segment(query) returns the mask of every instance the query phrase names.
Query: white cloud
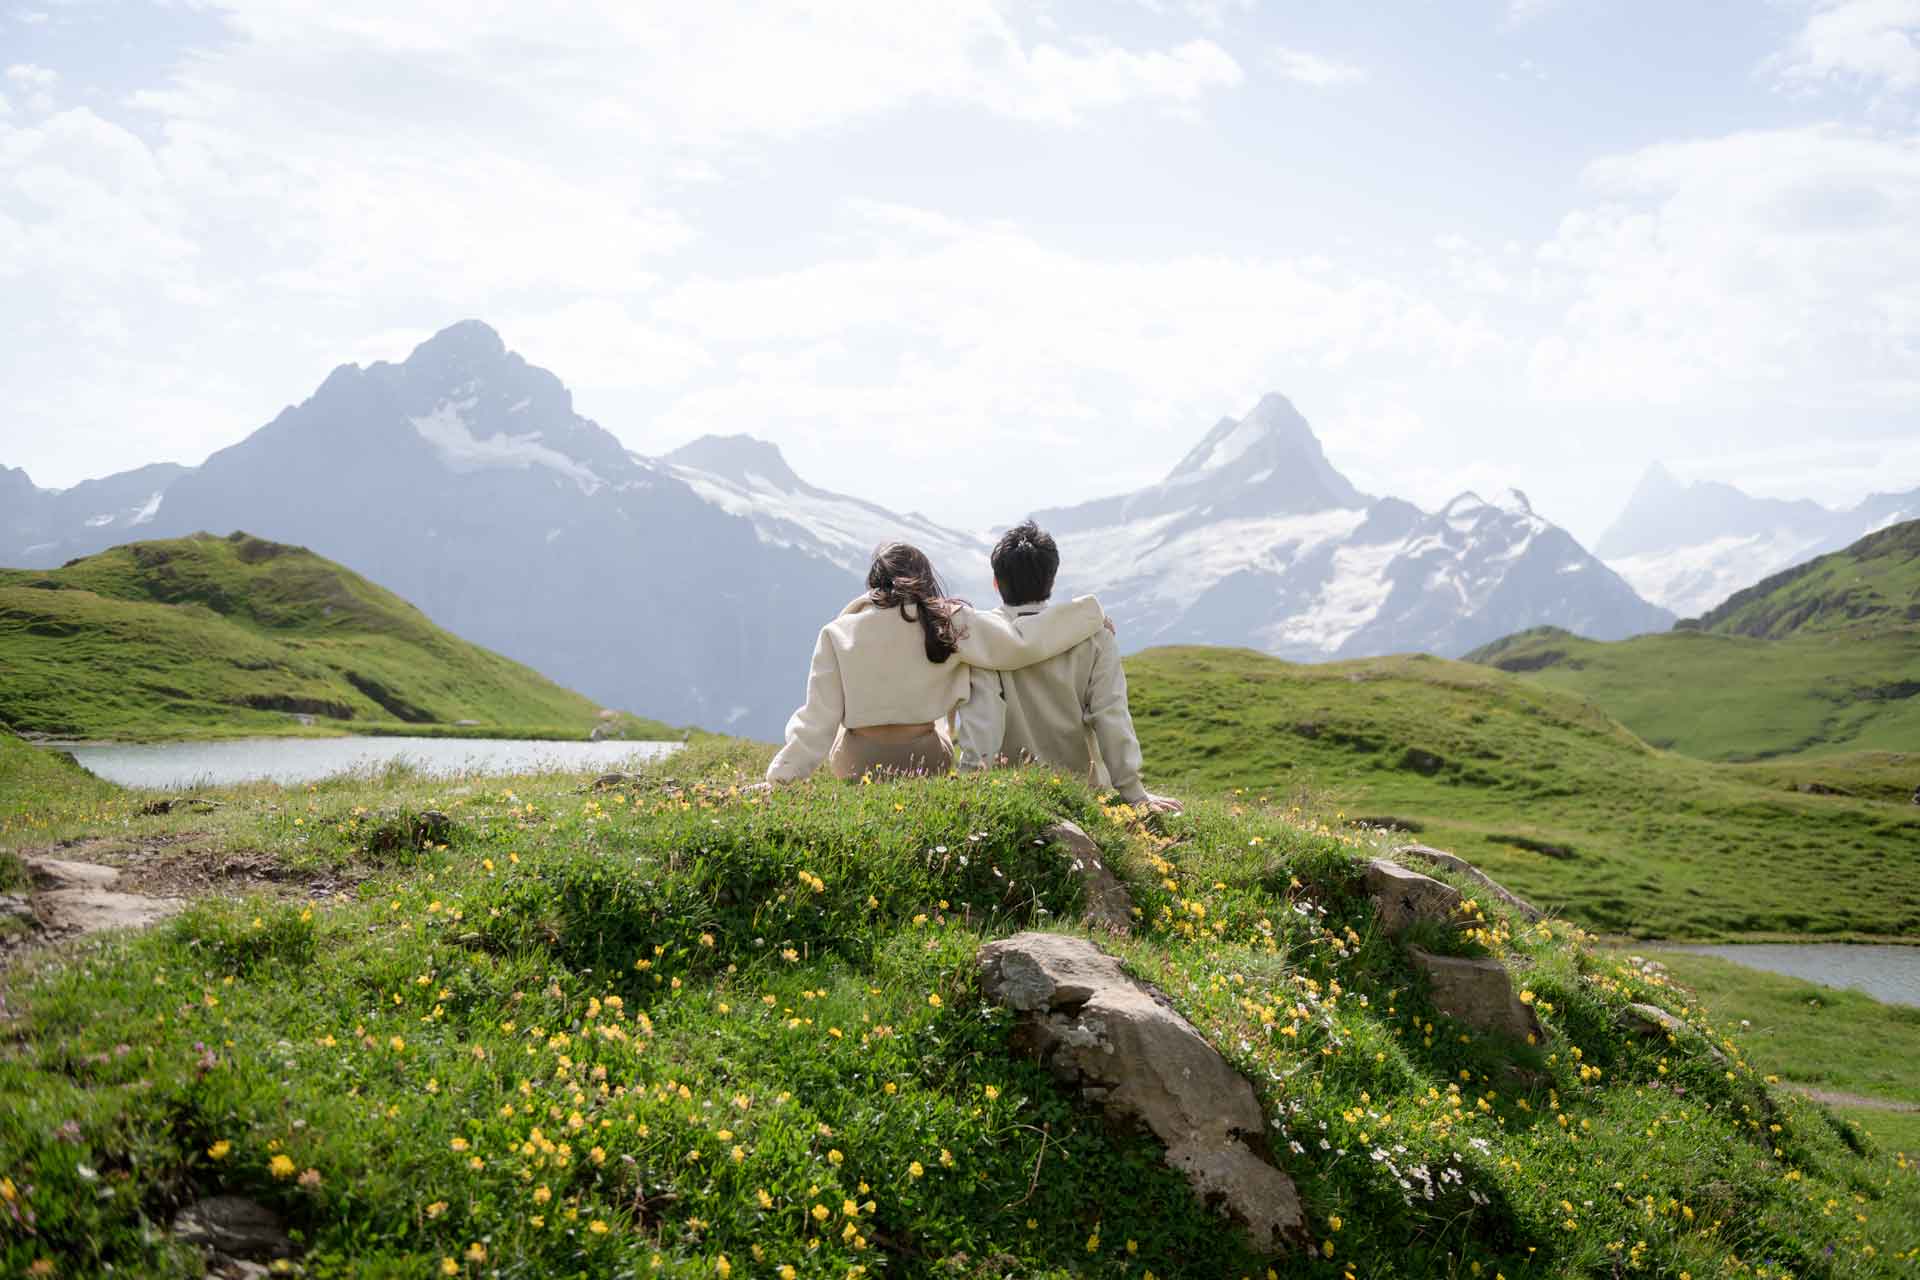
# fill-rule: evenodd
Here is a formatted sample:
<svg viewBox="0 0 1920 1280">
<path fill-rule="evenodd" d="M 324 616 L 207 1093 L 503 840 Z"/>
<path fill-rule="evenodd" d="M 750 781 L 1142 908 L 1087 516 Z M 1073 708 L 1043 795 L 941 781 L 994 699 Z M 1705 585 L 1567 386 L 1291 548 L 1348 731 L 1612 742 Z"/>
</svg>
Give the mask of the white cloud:
<svg viewBox="0 0 1920 1280">
<path fill-rule="evenodd" d="M 143 90 L 62 112 L 51 97 L 69 83 L 52 69 L 20 60 L 0 74 L 10 108 L 0 112 L 0 326 L 18 340 L 0 352 L 0 379 L 17 398 L 10 426 L 90 474 L 108 446 L 117 458 L 196 457 L 258 424 L 336 363 L 399 334 L 420 335 L 465 314 L 489 318 L 574 384 L 660 392 L 742 354 L 654 316 L 661 280 L 691 256 L 728 271 L 732 248 L 702 246 L 698 205 L 735 174 L 765 172 L 767 152 L 794 139 L 919 105 L 966 112 L 997 127 L 1077 128 L 1114 109 L 1185 112 L 1243 79 L 1239 64 L 1211 40 L 1132 44 L 1037 27 L 1013 0 L 871 0 L 774 6 L 727 0 L 672 6 L 577 0 L 554 6 L 470 6 L 451 0 L 211 0 L 201 11 L 225 27 L 222 39 L 184 54 Z M 825 183 L 792 198 L 822 206 L 841 193 Z M 164 450 L 121 441 L 168 438 Z"/>
<path fill-rule="evenodd" d="M 1282 77 L 1291 81 L 1315 87 L 1326 87 L 1362 81 L 1366 78 L 1365 71 L 1356 66 L 1336 61 L 1307 51 L 1284 47 L 1275 47 L 1270 54 L 1270 63 Z"/>
<path fill-rule="evenodd" d="M 1137 0 L 1141 7 L 1153 13 L 1164 15 L 1179 13 L 1199 23 L 1207 29 L 1216 30 L 1224 28 L 1229 13 L 1251 13 L 1256 9 L 1257 0 Z"/>
<path fill-rule="evenodd" d="M 1541 295 L 1563 307 L 1555 332 L 1539 341 L 1534 352 L 1534 390 L 1549 399 L 1642 398 L 1671 403 L 1728 404 L 1758 395 L 1799 396 L 1831 406 L 1898 406 L 1920 393 L 1920 238 L 1920 140 L 1828 127 L 1739 133 L 1717 139 L 1657 145 L 1590 165 L 1586 180 L 1605 201 L 1569 214 L 1539 254 Z"/>
<path fill-rule="evenodd" d="M 5 69 L 4 77 L 7 83 L 15 87 L 30 110 L 43 113 L 52 110 L 55 104 L 53 89 L 59 79 L 58 73 L 53 69 L 33 64 L 12 64 Z"/>
<path fill-rule="evenodd" d="M 1516 25 L 1534 20 L 1559 7 L 1563 0 L 1508 0 L 1505 13 L 1506 20 L 1509 24 Z"/>
<path fill-rule="evenodd" d="M 1298 386 L 1306 377 L 1367 379 L 1388 367 L 1459 368 L 1498 353 L 1502 343 L 1474 314 L 1456 314 L 1388 277 L 1306 259 L 1185 255 L 1119 262 L 1086 256 L 1003 224 L 970 223 L 883 206 L 858 206 L 870 228 L 860 251 L 798 269 L 730 279 L 697 278 L 665 292 L 654 318 L 707 347 L 743 352 L 726 377 L 703 382 L 667 405 L 649 427 L 645 447 L 660 449 L 705 432 L 750 429 L 784 441 L 802 475 L 881 497 L 902 461 L 940 461 L 923 481 L 938 490 L 904 503 L 949 510 L 995 492 L 998 510 L 1044 506 L 1112 484 L 1158 478 L 1193 434 L 1224 412 L 1241 412 L 1269 388 Z M 1050 469 L 1007 468 L 1007 457 L 1082 458 L 1093 439 L 1111 475 L 1081 475 L 1068 496 Z"/>
<path fill-rule="evenodd" d="M 1920 88 L 1920 0 L 1823 0 L 1812 12 L 1785 52 L 1768 62 L 1785 84 L 1807 87 L 1835 81 L 1900 92 Z"/>
</svg>

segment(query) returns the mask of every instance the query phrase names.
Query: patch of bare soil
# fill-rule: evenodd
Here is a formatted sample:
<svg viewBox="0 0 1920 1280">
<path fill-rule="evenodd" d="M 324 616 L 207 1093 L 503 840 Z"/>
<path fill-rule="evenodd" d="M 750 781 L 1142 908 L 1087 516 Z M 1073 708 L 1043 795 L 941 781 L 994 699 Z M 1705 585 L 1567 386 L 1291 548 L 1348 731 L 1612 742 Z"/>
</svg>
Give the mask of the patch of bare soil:
<svg viewBox="0 0 1920 1280">
<path fill-rule="evenodd" d="M 241 896 L 259 892 L 311 900 L 345 896 L 357 881 L 349 875 L 297 873 L 261 852 L 218 852 L 200 845 L 204 837 L 191 833 L 165 837 L 95 837 L 69 841 L 20 855 L 30 880 L 29 893 L 0 895 L 0 965 L 24 949 L 107 930 L 144 927 L 173 916 L 195 899 Z"/>
<path fill-rule="evenodd" d="M 1785 1088 L 1799 1095 L 1829 1106 L 1846 1106 L 1887 1111 L 1898 1113 L 1920 1113 L 1920 1104 L 1878 1098 L 1846 1092 L 1801 1085 L 1787 1084 Z"/>
</svg>

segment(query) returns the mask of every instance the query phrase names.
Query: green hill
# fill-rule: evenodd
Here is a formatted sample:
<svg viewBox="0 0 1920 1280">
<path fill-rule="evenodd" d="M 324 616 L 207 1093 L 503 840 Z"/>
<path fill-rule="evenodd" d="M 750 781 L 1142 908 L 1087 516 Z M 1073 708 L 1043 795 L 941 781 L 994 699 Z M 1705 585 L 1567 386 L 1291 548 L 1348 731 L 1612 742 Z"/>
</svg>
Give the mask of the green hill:
<svg viewBox="0 0 1920 1280">
<path fill-rule="evenodd" d="M 1236 649 L 1168 648 L 1138 654 L 1127 662 L 1133 709 L 1152 784 L 1202 791 L 1231 788 L 1340 811 L 1347 820 L 1391 821 L 1428 842 L 1459 852 L 1540 905 L 1557 907 L 1594 928 L 1643 936 L 1687 937 L 1834 934 L 1905 936 L 1920 930 L 1920 811 L 1910 804 L 1793 791 L 1794 778 L 1697 760 L 1651 747 L 1590 702 L 1487 667 L 1420 656 L 1299 665 Z"/>
<path fill-rule="evenodd" d="M 1920 752 L 1920 626 L 1811 632 L 1774 640 L 1686 629 L 1613 642 L 1593 642 L 1557 629 L 1539 629 L 1508 637 L 1468 654 L 1465 660 L 1510 672 L 1534 684 L 1589 699 L 1651 743 L 1708 760 L 1752 760 L 1808 752 L 1828 755 L 1858 751 Z"/>
<path fill-rule="evenodd" d="M 1760 638 L 1778 638 L 1795 634 L 1920 625 L 1920 520 L 1884 528 L 1843 550 L 1778 573 L 1736 594 L 1703 617 L 1678 624 L 1684 628 Z"/>
<path fill-rule="evenodd" d="M 401 725 L 416 733 L 476 722 L 473 731 L 510 731 L 584 737 L 596 721 L 596 705 L 525 667 L 438 629 L 411 604 L 308 550 L 237 533 L 128 544 L 50 571 L 0 570 L 0 720 L 22 731 L 91 738 L 197 736 L 216 732 L 297 732 L 304 716 L 323 729 L 369 731 Z"/>
<path fill-rule="evenodd" d="M 1793 755 L 1831 757 L 1852 753 L 1855 761 L 1822 760 L 1818 783 L 1849 791 L 1868 780 L 1849 766 L 1864 763 L 1868 774 L 1881 772 L 1889 758 L 1858 753 L 1920 753 L 1920 522 L 1909 522 L 1875 533 L 1846 549 L 1768 578 L 1673 631 L 1608 643 L 1586 640 L 1556 628 L 1541 628 L 1506 637 L 1466 655 L 1466 660 L 1521 675 L 1531 682 L 1590 699 L 1652 744 L 1710 760 L 1751 761 Z M 1913 769 L 1906 791 L 1920 784 L 1920 769 Z"/>
<path fill-rule="evenodd" d="M 1899 1277 L 1920 1257 L 1920 1188 L 1909 1157 L 1768 1082 L 1759 1034 L 1705 1010 L 1656 971 L 1595 950 L 1563 921 L 1529 926 L 1490 902 L 1469 935 L 1435 922 L 1426 943 L 1504 962 L 1541 1022 L 1532 1046 L 1476 1031 L 1442 1013 L 1404 943 L 1378 930 L 1360 872 L 1375 843 L 1258 802 L 1203 799 L 1157 834 L 1045 769 L 849 786 L 822 777 L 764 798 L 742 793 L 768 751 L 709 742 L 609 793 L 564 776 L 440 781 L 389 777 L 223 790 L 212 814 L 143 817 L 131 793 L 89 800 L 92 839 L 63 857 L 194 830 L 195 858 L 274 864 L 287 894 L 200 902 L 171 923 L 10 967 L 0 1098 L 0 1273 L 199 1277 L 206 1261 L 165 1229 L 181 1206 L 225 1194 L 269 1206 L 289 1228 L 296 1273 L 313 1277 L 658 1276 L 691 1280 L 1345 1277 Z M 1063 815 L 1087 829 L 1140 912 L 1132 937 L 1106 942 L 1252 1084 L 1262 1132 L 1245 1135 L 1299 1188 L 1306 1238 L 1261 1257 L 1194 1192 L 1160 1146 L 1023 1056 L 1012 1016 L 985 998 L 977 960 L 981 944 L 1025 928 L 1074 929 L 1081 892 L 1067 853 L 1043 835 Z M 421 850 L 373 842 L 359 815 L 445 814 L 445 839 Z M 1676 1019 L 1673 1035 L 1648 1038 L 1623 1026 L 1629 1002 L 1651 1002 Z M 359 890 L 309 904 L 297 877 L 318 868 Z M 1595 718 L 1594 741 L 1632 741 Z"/>
</svg>

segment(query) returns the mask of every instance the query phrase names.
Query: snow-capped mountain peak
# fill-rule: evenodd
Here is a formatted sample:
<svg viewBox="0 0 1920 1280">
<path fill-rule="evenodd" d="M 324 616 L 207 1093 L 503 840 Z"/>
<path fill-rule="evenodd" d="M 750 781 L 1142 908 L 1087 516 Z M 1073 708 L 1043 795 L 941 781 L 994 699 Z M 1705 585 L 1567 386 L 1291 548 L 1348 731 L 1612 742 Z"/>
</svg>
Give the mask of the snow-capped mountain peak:
<svg viewBox="0 0 1920 1280">
<path fill-rule="evenodd" d="M 703 500 L 724 512 L 750 521 L 762 544 L 801 552 L 863 579 L 876 546 L 886 541 L 908 540 L 927 553 L 951 590 L 977 600 L 990 597 L 986 539 L 942 526 L 918 514 L 902 515 L 876 504 L 809 485 L 793 472 L 776 445 L 745 435 L 708 435 L 666 455 L 659 462 Z"/>
<path fill-rule="evenodd" d="M 1448 521 L 1471 521 L 1486 513 L 1496 513 L 1538 520 L 1524 492 L 1516 488 L 1507 488 L 1490 501 L 1483 499 L 1474 491 L 1466 491 L 1457 496 L 1444 506 L 1439 514 Z"/>
<path fill-rule="evenodd" d="M 1062 540 L 1062 581 L 1100 594 L 1118 621 L 1127 648 L 1163 643 L 1237 643 L 1300 660 L 1415 650 L 1454 654 L 1516 630 L 1551 622 L 1599 639 L 1666 627 L 1672 616 L 1645 603 L 1567 534 L 1535 513 L 1523 492 L 1508 488 L 1491 501 L 1463 492 L 1432 515 L 1398 499 L 1371 500 L 1358 492 L 1328 463 L 1310 426 L 1286 398 L 1270 395 L 1242 420 L 1222 419 L 1160 486 L 1035 517 Z"/>
<path fill-rule="evenodd" d="M 1751 497 L 1733 485 L 1714 481 L 1682 482 L 1658 461 L 1649 467 L 1619 516 L 1596 545 L 1607 564 L 1633 584 L 1643 596 L 1685 617 L 1702 615 L 1735 592 L 1784 569 L 1846 546 L 1908 512 L 1920 513 L 1920 491 L 1872 495 L 1851 509 L 1839 512 L 1810 501 Z"/>
<path fill-rule="evenodd" d="M 671 465 L 689 468 L 742 485 L 791 493 L 808 488 L 792 470 L 777 445 L 745 434 L 703 436 L 663 456 L 662 461 Z"/>
<path fill-rule="evenodd" d="M 1287 398 L 1277 393 L 1267 393 L 1243 419 L 1222 418 L 1201 442 L 1168 474 L 1167 481 L 1174 484 L 1184 478 L 1232 467 L 1244 474 L 1296 454 L 1318 455 L 1321 448 L 1308 423 Z"/>
</svg>

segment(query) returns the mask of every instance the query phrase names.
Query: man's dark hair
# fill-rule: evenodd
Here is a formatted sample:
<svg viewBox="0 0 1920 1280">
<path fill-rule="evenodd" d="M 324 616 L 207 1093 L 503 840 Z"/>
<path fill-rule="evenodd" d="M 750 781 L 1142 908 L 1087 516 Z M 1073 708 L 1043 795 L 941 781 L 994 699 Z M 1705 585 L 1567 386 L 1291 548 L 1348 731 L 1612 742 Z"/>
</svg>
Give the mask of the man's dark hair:
<svg viewBox="0 0 1920 1280">
<path fill-rule="evenodd" d="M 1059 552 L 1054 539 L 1030 520 L 1007 530 L 991 553 L 990 562 L 1003 601 L 1011 607 L 1042 602 L 1050 598 L 1059 564 Z"/>
</svg>

